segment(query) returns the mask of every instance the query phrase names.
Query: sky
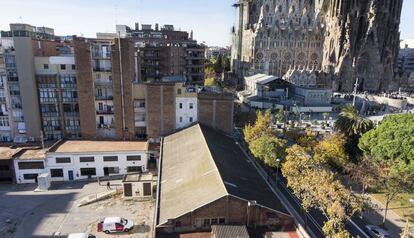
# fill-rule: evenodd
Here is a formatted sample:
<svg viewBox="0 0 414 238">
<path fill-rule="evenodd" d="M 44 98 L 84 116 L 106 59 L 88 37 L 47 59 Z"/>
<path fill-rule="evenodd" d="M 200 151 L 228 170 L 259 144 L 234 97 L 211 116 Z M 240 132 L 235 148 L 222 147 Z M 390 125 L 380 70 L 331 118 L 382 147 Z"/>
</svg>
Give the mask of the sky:
<svg viewBox="0 0 414 238">
<path fill-rule="evenodd" d="M 235 21 L 235 11 L 232 6 L 235 0 L 73 0 L 69 1 L 49 0 L 4 0 L 1 5 L 3 10 L 0 19 L 0 30 L 9 30 L 9 23 L 26 23 L 37 26 L 45 26 L 55 28 L 55 35 L 82 35 L 86 37 L 96 37 L 96 32 L 115 32 L 115 24 L 122 24 L 134 27 L 135 22 L 142 24 L 173 24 L 178 29 L 189 31 L 194 30 L 194 39 L 212 46 L 229 46 L 231 42 L 230 30 Z M 403 12 L 401 22 L 401 39 L 414 38 L 414 0 L 404 0 Z"/>
</svg>

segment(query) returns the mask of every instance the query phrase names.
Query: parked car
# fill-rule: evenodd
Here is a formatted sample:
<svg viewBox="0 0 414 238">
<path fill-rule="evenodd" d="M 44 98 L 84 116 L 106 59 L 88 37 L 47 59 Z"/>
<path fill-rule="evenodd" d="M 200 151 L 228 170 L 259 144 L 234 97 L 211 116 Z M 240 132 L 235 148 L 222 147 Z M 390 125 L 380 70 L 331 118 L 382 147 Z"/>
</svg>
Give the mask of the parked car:
<svg viewBox="0 0 414 238">
<path fill-rule="evenodd" d="M 390 238 L 390 236 L 388 232 L 381 228 L 377 226 L 371 225 L 367 225 L 366 228 L 367 231 L 371 237 L 376 238 Z"/>
<path fill-rule="evenodd" d="M 69 234 L 68 238 L 96 238 L 95 236 L 87 233 L 71 233 L 73 234 Z"/>
<path fill-rule="evenodd" d="M 104 232 L 108 234 L 112 232 L 127 232 L 133 229 L 134 225 L 133 221 L 132 220 L 119 217 L 107 217 L 99 222 L 97 227 L 97 231 L 100 232 Z"/>
</svg>

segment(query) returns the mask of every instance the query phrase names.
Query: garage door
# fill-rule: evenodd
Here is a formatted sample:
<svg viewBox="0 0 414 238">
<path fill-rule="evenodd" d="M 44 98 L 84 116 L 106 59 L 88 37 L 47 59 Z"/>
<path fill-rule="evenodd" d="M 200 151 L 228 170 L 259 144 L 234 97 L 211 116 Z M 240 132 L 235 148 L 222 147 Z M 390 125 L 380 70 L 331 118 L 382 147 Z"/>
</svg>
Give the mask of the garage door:
<svg viewBox="0 0 414 238">
<path fill-rule="evenodd" d="M 127 197 L 132 197 L 132 184 L 124 184 L 124 196 Z"/>
</svg>

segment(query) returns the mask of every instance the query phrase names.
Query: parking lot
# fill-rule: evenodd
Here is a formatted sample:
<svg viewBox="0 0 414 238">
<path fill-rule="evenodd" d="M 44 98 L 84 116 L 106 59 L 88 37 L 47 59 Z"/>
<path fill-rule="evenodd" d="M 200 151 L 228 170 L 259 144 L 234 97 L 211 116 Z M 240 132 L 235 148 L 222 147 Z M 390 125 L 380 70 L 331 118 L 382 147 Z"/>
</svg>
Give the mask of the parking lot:
<svg viewBox="0 0 414 238">
<path fill-rule="evenodd" d="M 99 237 L 119 237 L 132 238 L 151 237 L 155 201 L 124 201 L 120 195 L 112 198 L 81 207 L 78 207 L 79 200 L 87 196 L 106 191 L 106 185 L 100 185 L 96 182 L 89 183 L 83 182 L 77 182 L 75 183 L 67 183 L 56 185 L 52 190 L 45 192 L 33 192 L 35 185 L 10 185 L 0 186 L 0 238 L 59 237 L 66 237 L 69 233 L 85 232 L 89 232 Z M 134 229 L 128 233 L 112 234 L 108 235 L 96 232 L 96 226 L 99 220 L 111 216 L 119 216 L 132 219 L 136 225 Z M 120 188 L 121 181 L 112 181 L 112 189 Z"/>
</svg>

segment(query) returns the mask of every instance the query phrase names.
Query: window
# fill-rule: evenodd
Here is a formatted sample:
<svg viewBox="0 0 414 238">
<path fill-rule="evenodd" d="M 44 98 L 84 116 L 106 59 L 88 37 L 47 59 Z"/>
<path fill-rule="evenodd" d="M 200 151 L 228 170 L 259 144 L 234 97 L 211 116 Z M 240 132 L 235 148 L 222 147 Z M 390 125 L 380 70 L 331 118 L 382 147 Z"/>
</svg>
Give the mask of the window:
<svg viewBox="0 0 414 238">
<path fill-rule="evenodd" d="M 94 162 L 94 160 L 95 162 L 94 157 L 80 157 L 80 162 L 83 163 L 90 162 Z"/>
<path fill-rule="evenodd" d="M 116 156 L 104 156 L 103 159 L 105 161 L 118 161 L 118 157 Z"/>
<path fill-rule="evenodd" d="M 80 169 L 81 175 L 82 176 L 89 176 L 96 175 L 96 168 L 82 168 Z"/>
<path fill-rule="evenodd" d="M 56 163 L 71 163 L 71 158 L 69 157 L 56 157 Z"/>
<path fill-rule="evenodd" d="M 119 174 L 119 167 L 105 167 L 104 170 L 106 170 L 108 174 Z"/>
<path fill-rule="evenodd" d="M 19 161 L 18 166 L 20 170 L 37 169 L 44 169 L 44 165 L 43 162 L 20 162 Z"/>
<path fill-rule="evenodd" d="M 193 122 L 193 117 L 189 117 L 189 122 Z"/>
<path fill-rule="evenodd" d="M 24 174 L 23 176 L 24 180 L 35 180 L 38 176 L 38 174 Z"/>
<path fill-rule="evenodd" d="M 132 156 L 127 156 L 127 161 L 140 161 L 141 160 L 141 156 L 139 155 L 130 155 Z"/>
<path fill-rule="evenodd" d="M 52 169 L 50 170 L 51 176 L 52 178 L 57 177 L 64 177 L 63 173 L 63 169 Z"/>
<path fill-rule="evenodd" d="M 193 103 L 190 103 L 189 105 L 189 109 L 193 109 Z"/>
<path fill-rule="evenodd" d="M 142 170 L 141 166 L 129 166 L 131 167 L 127 167 L 127 172 L 142 172 Z"/>
<path fill-rule="evenodd" d="M 65 64 L 61 64 L 60 67 L 61 70 L 66 70 L 66 65 Z"/>
<path fill-rule="evenodd" d="M 180 95 L 181 95 L 182 91 L 181 89 L 177 89 L 177 94 Z"/>
<path fill-rule="evenodd" d="M 73 63 L 71 67 L 72 67 L 72 70 L 76 70 L 76 67 Z"/>
<path fill-rule="evenodd" d="M 7 165 L 0 165 L 0 171 L 9 171 L 10 169 L 11 168 Z"/>
<path fill-rule="evenodd" d="M 43 67 L 45 69 L 49 69 L 49 65 L 48 64 L 44 64 Z"/>
<path fill-rule="evenodd" d="M 182 117 L 179 117 L 179 122 L 181 123 L 183 121 Z"/>
<path fill-rule="evenodd" d="M 179 103 L 179 108 L 182 109 L 183 108 L 183 104 L 181 103 Z"/>
<path fill-rule="evenodd" d="M 219 218 L 209 218 L 203 219 L 203 226 L 208 226 L 218 224 L 225 224 L 225 218 L 221 217 Z"/>
</svg>

